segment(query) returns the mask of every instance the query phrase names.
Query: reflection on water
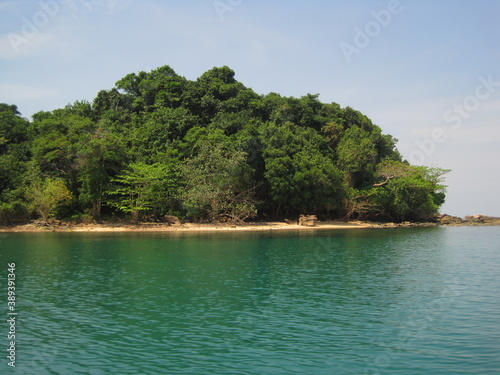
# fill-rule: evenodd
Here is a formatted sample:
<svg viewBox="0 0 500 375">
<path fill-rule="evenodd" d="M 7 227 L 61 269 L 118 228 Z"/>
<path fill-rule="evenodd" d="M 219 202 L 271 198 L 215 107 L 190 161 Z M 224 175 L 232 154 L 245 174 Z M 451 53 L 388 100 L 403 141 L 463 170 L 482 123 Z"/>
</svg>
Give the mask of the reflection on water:
<svg viewBox="0 0 500 375">
<path fill-rule="evenodd" d="M 17 373 L 22 374 L 324 374 L 409 374 L 498 373 L 500 366 L 500 292 L 500 227 L 475 228 L 429 228 L 271 233 L 161 234 L 157 233 L 85 234 L 72 233 L 12 234 L 2 237 L 0 256 L 1 263 L 17 262 L 19 312 Z"/>
</svg>

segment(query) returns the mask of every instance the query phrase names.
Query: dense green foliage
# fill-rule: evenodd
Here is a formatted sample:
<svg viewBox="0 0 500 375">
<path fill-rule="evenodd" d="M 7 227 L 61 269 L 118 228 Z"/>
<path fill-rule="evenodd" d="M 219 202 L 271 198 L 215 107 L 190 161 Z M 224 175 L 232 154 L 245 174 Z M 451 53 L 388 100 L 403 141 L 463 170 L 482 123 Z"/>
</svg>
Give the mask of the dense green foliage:
<svg viewBox="0 0 500 375">
<path fill-rule="evenodd" d="M 65 218 L 83 216 L 97 218 L 130 213 L 133 221 L 173 214 L 194 220 L 219 220 L 223 218 L 240 221 L 247 218 L 292 216 L 301 213 L 315 213 L 331 217 L 372 218 L 395 220 L 425 219 L 433 216 L 444 201 L 443 169 L 410 166 L 395 149 L 395 139 L 385 134 L 365 116 L 352 108 L 319 102 L 317 95 L 309 94 L 300 98 L 284 97 L 275 93 L 259 95 L 236 80 L 233 71 L 227 67 L 213 68 L 194 81 L 178 76 L 168 65 L 147 73 L 130 74 L 118 81 L 112 90 L 99 92 L 93 103 L 77 102 L 64 108 L 35 114 L 32 122 L 22 118 L 14 105 L 0 104 L 0 221 L 11 223 L 28 219 L 37 211 L 46 220 L 49 214 Z M 42 200 L 51 190 L 52 200 Z"/>
</svg>

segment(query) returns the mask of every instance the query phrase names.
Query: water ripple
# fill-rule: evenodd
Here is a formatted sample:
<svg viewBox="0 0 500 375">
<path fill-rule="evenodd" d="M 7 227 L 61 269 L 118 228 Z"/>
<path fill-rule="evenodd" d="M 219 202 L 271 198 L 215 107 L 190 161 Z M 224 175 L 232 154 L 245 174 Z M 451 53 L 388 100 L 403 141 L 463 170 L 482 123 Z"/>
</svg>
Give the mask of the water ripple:
<svg viewBox="0 0 500 375">
<path fill-rule="evenodd" d="M 270 374 L 474 374 L 498 374 L 500 367 L 500 247 L 500 232 L 498 228 L 461 228 L 256 234 L 187 235 L 178 237 L 157 234 L 131 235 L 10 235 L 2 239 L 1 261 L 5 264 L 13 259 L 19 264 L 19 323 L 18 328 L 19 374 Z"/>
</svg>

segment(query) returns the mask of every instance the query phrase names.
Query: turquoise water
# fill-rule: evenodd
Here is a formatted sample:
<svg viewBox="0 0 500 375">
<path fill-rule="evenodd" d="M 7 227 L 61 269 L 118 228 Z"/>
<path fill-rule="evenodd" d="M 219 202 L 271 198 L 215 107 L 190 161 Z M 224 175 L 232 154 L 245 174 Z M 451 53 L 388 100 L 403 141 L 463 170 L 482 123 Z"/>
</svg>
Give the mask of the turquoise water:
<svg viewBox="0 0 500 375">
<path fill-rule="evenodd" d="M 0 234 L 1 313 L 7 318 L 7 284 L 8 263 L 16 262 L 16 369 L 9 367 L 7 358 L 0 359 L 0 373 L 27 374 L 436 374 L 500 374 L 500 227 L 443 227 L 375 230 L 195 234 L 135 233 L 118 234 L 80 233 Z M 6 354 L 8 325 L 2 317 L 0 347 Z"/>
</svg>

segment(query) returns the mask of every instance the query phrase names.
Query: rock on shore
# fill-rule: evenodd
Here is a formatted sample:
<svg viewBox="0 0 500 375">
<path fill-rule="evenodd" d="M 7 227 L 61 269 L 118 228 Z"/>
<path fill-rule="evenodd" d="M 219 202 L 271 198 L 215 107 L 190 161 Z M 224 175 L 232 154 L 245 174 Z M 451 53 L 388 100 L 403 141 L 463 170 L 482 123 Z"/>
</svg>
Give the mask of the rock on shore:
<svg viewBox="0 0 500 375">
<path fill-rule="evenodd" d="M 459 217 L 443 214 L 436 217 L 437 222 L 443 225 L 469 225 L 473 226 L 482 225 L 500 225 L 500 217 L 494 217 L 483 215 L 471 215 L 467 216 L 463 219 Z"/>
</svg>

